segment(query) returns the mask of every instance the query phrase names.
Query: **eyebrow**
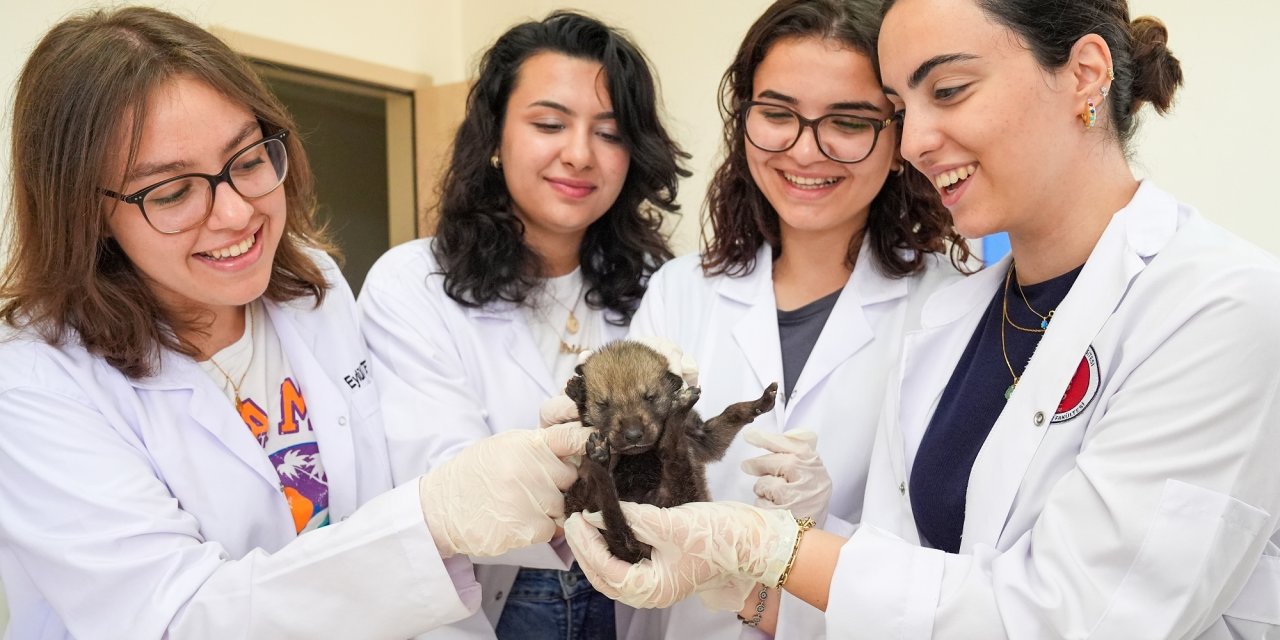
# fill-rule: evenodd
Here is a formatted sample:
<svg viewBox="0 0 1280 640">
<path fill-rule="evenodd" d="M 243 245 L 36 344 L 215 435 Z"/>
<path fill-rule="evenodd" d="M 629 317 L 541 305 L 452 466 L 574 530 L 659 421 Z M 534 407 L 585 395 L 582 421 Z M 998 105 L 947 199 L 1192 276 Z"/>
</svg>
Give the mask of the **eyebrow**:
<svg viewBox="0 0 1280 640">
<path fill-rule="evenodd" d="M 563 113 L 570 116 L 577 115 L 574 111 L 568 107 L 560 103 L 549 100 L 538 100 L 527 105 L 530 107 L 546 107 Z M 616 114 L 612 111 L 605 111 L 596 114 L 591 118 L 594 120 L 612 120 L 616 119 Z"/>
<path fill-rule="evenodd" d="M 881 109 L 869 101 L 848 101 L 832 103 L 827 106 L 827 110 L 852 111 L 866 111 L 879 113 Z M 762 98 L 766 98 L 779 101 L 793 106 L 798 105 L 798 101 L 793 97 L 771 90 L 763 90 L 758 97 Z"/>
<path fill-rule="evenodd" d="M 964 53 L 953 53 L 935 56 L 922 63 L 910 76 L 908 82 L 908 89 L 916 89 L 923 81 L 936 67 L 947 64 L 977 59 L 977 55 Z M 896 91 L 887 86 L 883 88 L 887 95 L 899 95 Z"/>
<path fill-rule="evenodd" d="M 191 163 L 185 160 L 178 161 L 145 163 L 135 165 L 126 178 L 126 182 L 131 182 L 138 179 L 165 173 L 185 171 L 191 167 Z M 261 125 L 256 119 L 249 122 L 224 145 L 221 153 L 228 155 L 238 150 L 253 133 L 261 131 Z"/>
</svg>

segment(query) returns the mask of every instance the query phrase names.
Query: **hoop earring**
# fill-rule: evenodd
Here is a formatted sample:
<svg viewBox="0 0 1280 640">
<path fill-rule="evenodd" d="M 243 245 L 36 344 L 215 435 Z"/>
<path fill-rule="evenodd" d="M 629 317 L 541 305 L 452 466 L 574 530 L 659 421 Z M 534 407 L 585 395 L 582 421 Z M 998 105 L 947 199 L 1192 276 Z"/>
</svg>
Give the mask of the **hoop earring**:
<svg viewBox="0 0 1280 640">
<path fill-rule="evenodd" d="M 1087 101 L 1087 110 L 1079 115 L 1084 123 L 1086 129 L 1093 128 L 1096 126 L 1097 117 L 1096 106 L 1092 98 L 1088 98 Z"/>
<path fill-rule="evenodd" d="M 490 157 L 489 162 L 494 169 L 501 169 L 501 160 L 499 156 L 495 153 Z"/>
<path fill-rule="evenodd" d="M 894 175 L 900 177 L 904 175 L 906 171 L 906 162 L 898 164 L 898 165 L 893 171 Z"/>
</svg>

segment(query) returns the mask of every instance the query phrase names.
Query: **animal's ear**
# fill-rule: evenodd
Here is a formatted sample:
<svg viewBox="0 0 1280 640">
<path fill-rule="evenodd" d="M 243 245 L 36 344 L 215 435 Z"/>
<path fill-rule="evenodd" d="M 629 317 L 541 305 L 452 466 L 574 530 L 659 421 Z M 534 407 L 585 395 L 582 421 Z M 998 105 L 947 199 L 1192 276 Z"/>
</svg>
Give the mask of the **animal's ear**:
<svg viewBox="0 0 1280 640">
<path fill-rule="evenodd" d="M 683 386 L 683 380 L 680 376 L 669 371 L 667 371 L 664 376 L 664 380 L 669 388 L 670 393 L 674 394 L 680 391 Z"/>
<path fill-rule="evenodd" d="M 578 405 L 580 413 L 582 411 L 586 400 L 586 392 L 585 379 L 580 372 L 581 366 L 578 366 L 579 374 L 571 377 L 566 384 L 565 391 L 566 395 Z"/>
</svg>

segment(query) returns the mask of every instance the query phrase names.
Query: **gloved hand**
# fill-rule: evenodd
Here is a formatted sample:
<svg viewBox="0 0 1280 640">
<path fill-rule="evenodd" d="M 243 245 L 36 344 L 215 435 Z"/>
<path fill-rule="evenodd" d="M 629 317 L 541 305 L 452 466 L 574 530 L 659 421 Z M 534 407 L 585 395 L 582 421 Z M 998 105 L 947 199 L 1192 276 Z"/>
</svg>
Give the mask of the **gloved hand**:
<svg viewBox="0 0 1280 640">
<path fill-rule="evenodd" d="M 565 424 L 544 429 L 508 431 L 474 443 L 452 459 L 421 477 L 420 494 L 425 521 L 443 558 L 464 554 L 478 556 L 496 556 L 509 550 L 551 540 L 564 516 L 564 492 L 577 478 L 576 468 L 561 458 L 582 454 L 591 431 L 576 424 Z"/>
<path fill-rule="evenodd" d="M 776 584 L 792 553 L 798 534 L 798 524 L 788 511 L 763 509 L 735 502 L 692 503 L 670 508 L 623 502 L 623 511 L 638 539 L 654 547 L 650 559 L 631 564 L 611 556 L 599 531 L 604 525 L 599 513 L 572 514 L 565 526 L 565 536 L 587 578 L 602 594 L 631 606 L 643 608 L 665 608 L 695 592 L 704 595 L 703 602 L 710 608 L 738 611 L 755 583 Z"/>
<path fill-rule="evenodd" d="M 804 430 L 787 432 L 782 434 L 767 433 L 751 428 L 743 435 L 747 443 L 773 452 L 743 461 L 741 469 L 749 475 L 760 476 L 753 487 L 757 496 L 756 507 L 787 509 L 801 517 L 812 517 L 819 527 L 824 524 L 832 491 L 832 481 L 816 451 L 817 435 L 811 431 Z"/>
</svg>

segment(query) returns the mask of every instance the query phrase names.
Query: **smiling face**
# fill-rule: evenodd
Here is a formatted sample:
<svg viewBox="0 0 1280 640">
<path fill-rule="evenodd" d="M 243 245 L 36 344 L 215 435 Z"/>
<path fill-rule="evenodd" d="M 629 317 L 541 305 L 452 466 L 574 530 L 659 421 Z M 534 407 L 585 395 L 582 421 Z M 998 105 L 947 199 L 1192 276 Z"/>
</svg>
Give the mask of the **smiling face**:
<svg viewBox="0 0 1280 640">
<path fill-rule="evenodd" d="M 215 323 L 224 318 L 238 317 L 240 307 L 264 294 L 271 276 L 272 261 L 284 229 L 286 213 L 285 189 L 278 188 L 264 196 L 248 201 L 224 182 L 217 187 L 211 214 L 202 224 L 177 234 L 165 235 L 153 230 L 137 207 L 103 196 L 103 207 L 115 207 L 108 217 L 108 230 L 162 304 L 171 311 L 186 313 L 193 311 L 214 313 Z M 126 168 L 127 144 L 121 144 L 107 184 L 119 185 L 123 175 L 124 193 L 131 193 L 163 180 L 186 173 L 218 173 L 235 152 L 264 137 L 256 117 L 246 106 L 232 101 L 203 82 L 181 74 L 156 88 L 149 96 L 134 166 Z M 127 125 L 121 138 L 128 140 Z"/>
<path fill-rule="evenodd" d="M 576 249 L 589 225 L 601 218 L 614 203 L 625 184 L 630 157 L 615 119 L 601 64 L 552 52 L 541 52 L 523 62 L 506 108 L 499 154 L 504 179 L 515 209 L 514 213 L 525 225 L 525 241 L 537 250 L 567 244 Z"/>
<path fill-rule="evenodd" d="M 1044 228 L 1064 217 L 1055 213 L 1074 198 L 1067 188 L 1080 173 L 1081 156 L 1070 147 L 1080 141 L 1081 122 L 1074 115 L 1080 102 L 1068 77 L 1044 70 L 1011 30 L 990 20 L 974 2 L 949 0 L 898 0 L 885 17 L 879 41 L 879 55 L 884 84 L 896 108 L 905 110 L 901 147 L 903 156 L 934 182 L 963 236 L 977 237 L 996 232 L 1052 234 Z"/>
<path fill-rule="evenodd" d="M 791 149 L 780 152 L 763 151 L 750 143 L 746 144 L 747 164 L 756 185 L 779 215 L 782 240 L 804 233 L 839 234 L 850 238 L 865 226 L 870 204 L 884 185 L 894 159 L 896 140 L 895 127 L 884 128 L 870 156 L 856 164 L 842 164 L 825 157 L 815 142 L 812 129 L 807 127 Z M 786 106 L 812 120 L 832 112 L 884 120 L 892 114 L 891 105 L 882 91 L 869 58 L 834 41 L 811 38 L 793 38 L 776 41 L 753 73 L 752 100 Z"/>
</svg>

